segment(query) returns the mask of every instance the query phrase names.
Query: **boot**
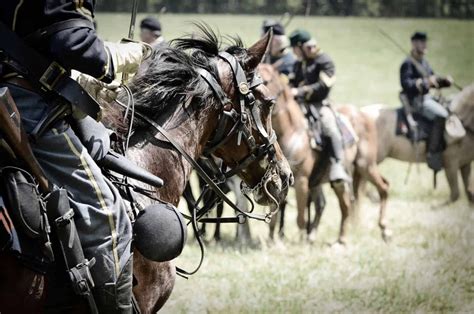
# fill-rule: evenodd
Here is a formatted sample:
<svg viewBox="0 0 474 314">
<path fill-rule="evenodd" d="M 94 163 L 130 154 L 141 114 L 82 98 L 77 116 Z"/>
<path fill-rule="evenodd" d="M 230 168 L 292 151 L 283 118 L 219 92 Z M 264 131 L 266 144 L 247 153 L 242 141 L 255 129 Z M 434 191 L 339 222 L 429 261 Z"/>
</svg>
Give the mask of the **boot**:
<svg viewBox="0 0 474 314">
<path fill-rule="evenodd" d="M 443 118 L 435 118 L 433 125 L 427 144 L 427 163 L 430 168 L 436 172 L 440 171 L 443 167 L 443 158 L 442 154 L 445 147 L 444 139 L 444 135 L 445 119 Z"/>
<path fill-rule="evenodd" d="M 332 147 L 331 151 L 330 164 L 329 181 L 332 183 L 338 181 L 342 181 L 351 182 L 350 178 L 345 169 L 343 164 L 344 156 L 344 149 L 342 141 L 342 137 L 340 136 L 332 136 L 330 139 Z"/>
<path fill-rule="evenodd" d="M 133 306 L 132 305 L 133 272 L 133 254 L 123 268 L 115 283 L 108 283 L 94 289 L 94 296 L 99 312 L 106 314 L 110 313 L 131 314 Z"/>
<path fill-rule="evenodd" d="M 349 176 L 346 171 L 342 162 L 337 160 L 336 159 L 331 157 L 330 159 L 330 163 L 329 180 L 332 184 L 334 182 L 341 181 L 350 182 L 351 180 Z"/>
</svg>

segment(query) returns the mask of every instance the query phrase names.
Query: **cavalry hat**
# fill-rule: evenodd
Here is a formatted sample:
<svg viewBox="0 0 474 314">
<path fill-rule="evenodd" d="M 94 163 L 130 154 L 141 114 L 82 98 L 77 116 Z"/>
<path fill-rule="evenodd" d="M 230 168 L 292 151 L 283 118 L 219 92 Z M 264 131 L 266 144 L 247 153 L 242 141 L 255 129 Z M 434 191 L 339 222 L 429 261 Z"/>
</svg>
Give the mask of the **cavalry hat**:
<svg viewBox="0 0 474 314">
<path fill-rule="evenodd" d="M 140 28 L 145 29 L 147 29 L 153 32 L 161 33 L 162 28 L 161 27 L 161 23 L 154 17 L 146 17 L 146 18 L 142 20 L 140 24 Z"/>
<path fill-rule="evenodd" d="M 301 45 L 311 40 L 311 35 L 305 30 L 297 29 L 290 34 L 290 43 L 292 47 L 296 46 Z"/>
<path fill-rule="evenodd" d="M 415 32 L 411 37 L 412 42 L 414 40 L 418 40 L 425 41 L 429 38 L 427 38 L 427 34 L 426 32 L 422 32 L 419 31 Z"/>
<path fill-rule="evenodd" d="M 262 29 L 263 33 L 267 33 L 270 29 L 271 28 L 273 28 L 273 34 L 276 35 L 283 35 L 285 34 L 285 30 L 283 25 L 279 22 L 278 22 L 274 20 L 268 19 L 263 21 Z"/>
</svg>

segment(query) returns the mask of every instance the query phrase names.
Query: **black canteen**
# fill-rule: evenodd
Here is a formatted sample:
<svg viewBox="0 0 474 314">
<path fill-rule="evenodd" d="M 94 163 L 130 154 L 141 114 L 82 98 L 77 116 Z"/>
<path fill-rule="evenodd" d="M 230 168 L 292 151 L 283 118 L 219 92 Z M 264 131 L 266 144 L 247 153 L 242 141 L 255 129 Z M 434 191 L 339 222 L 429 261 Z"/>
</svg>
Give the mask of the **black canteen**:
<svg viewBox="0 0 474 314">
<path fill-rule="evenodd" d="M 140 253 L 147 259 L 157 262 L 163 262 L 172 260 L 180 255 L 186 242 L 187 236 L 187 231 L 186 224 L 182 215 L 173 205 L 166 203 L 159 203 L 148 206 L 140 212 L 134 224 L 135 246 Z"/>
</svg>

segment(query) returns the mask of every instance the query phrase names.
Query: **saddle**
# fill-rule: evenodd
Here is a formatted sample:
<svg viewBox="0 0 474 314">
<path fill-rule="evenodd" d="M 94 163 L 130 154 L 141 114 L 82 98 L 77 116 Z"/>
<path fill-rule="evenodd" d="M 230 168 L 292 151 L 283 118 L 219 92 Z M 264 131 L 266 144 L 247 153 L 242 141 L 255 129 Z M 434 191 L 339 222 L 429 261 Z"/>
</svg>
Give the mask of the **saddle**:
<svg viewBox="0 0 474 314">
<path fill-rule="evenodd" d="M 302 108 L 309 126 L 308 130 L 310 138 L 314 139 L 315 143 L 311 145 L 313 149 L 320 151 L 328 144 L 329 139 L 324 135 L 322 131 L 321 118 L 319 111 L 315 106 L 304 104 Z M 357 136 L 350 122 L 347 118 L 335 111 L 333 111 L 336 117 L 336 121 L 337 125 L 342 137 L 344 147 L 350 147 L 355 144 L 358 140 Z"/>
<path fill-rule="evenodd" d="M 409 122 L 409 118 L 406 113 L 404 108 L 402 107 L 396 110 L 397 118 L 396 127 L 395 131 L 396 135 L 404 136 L 414 143 L 427 140 L 432 130 L 433 124 L 427 119 L 417 112 L 412 114 L 413 121 Z"/>
</svg>

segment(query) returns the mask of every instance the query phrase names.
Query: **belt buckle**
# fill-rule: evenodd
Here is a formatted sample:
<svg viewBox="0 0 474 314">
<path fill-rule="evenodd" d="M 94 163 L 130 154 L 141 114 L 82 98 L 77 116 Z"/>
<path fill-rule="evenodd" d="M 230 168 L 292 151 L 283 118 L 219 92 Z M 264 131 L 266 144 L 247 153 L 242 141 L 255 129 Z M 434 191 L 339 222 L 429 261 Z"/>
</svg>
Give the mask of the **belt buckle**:
<svg viewBox="0 0 474 314">
<path fill-rule="evenodd" d="M 40 83 L 50 91 L 53 90 L 53 89 L 60 79 L 66 72 L 66 71 L 61 65 L 54 61 L 48 66 L 48 67 L 41 77 L 40 79 Z"/>
</svg>

